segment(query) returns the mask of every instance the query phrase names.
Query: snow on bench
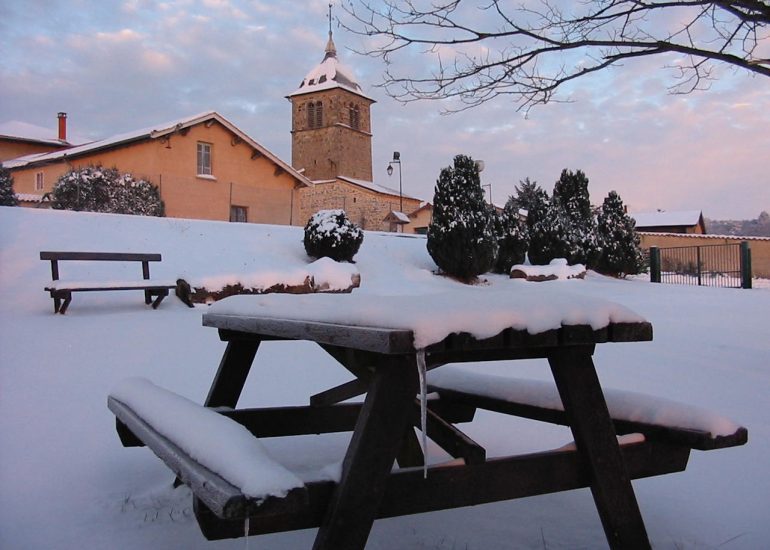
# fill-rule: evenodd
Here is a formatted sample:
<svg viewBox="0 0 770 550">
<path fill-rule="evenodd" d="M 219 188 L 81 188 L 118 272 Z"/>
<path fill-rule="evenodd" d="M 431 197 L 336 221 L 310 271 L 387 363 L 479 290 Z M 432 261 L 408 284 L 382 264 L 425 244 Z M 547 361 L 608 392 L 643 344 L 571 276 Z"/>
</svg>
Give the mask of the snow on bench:
<svg viewBox="0 0 770 550">
<path fill-rule="evenodd" d="M 45 288 L 53 300 L 55 313 L 64 314 L 72 300 L 72 292 L 95 291 L 142 290 L 145 295 L 145 303 L 156 309 L 164 298 L 169 294 L 169 290 L 177 288 L 177 281 L 150 281 L 149 262 L 161 262 L 161 255 L 153 253 L 72 252 L 68 251 L 40 251 L 40 259 L 51 262 L 52 281 Z M 142 280 L 124 281 L 61 281 L 59 273 L 59 261 L 142 262 Z"/>
<path fill-rule="evenodd" d="M 650 438 L 655 438 L 701 450 L 707 450 L 745 444 L 747 440 L 747 430 L 734 422 L 709 410 L 639 393 L 605 388 L 604 393 L 610 415 L 619 434 L 639 432 Z M 565 425 L 567 421 L 558 391 L 554 383 L 478 373 L 451 367 L 443 367 L 429 373 L 428 384 L 430 389 L 439 393 L 442 398 L 459 401 L 485 409 Z"/>
<path fill-rule="evenodd" d="M 273 459 L 259 440 L 240 424 L 212 410 L 157 386 L 144 378 L 128 378 L 114 387 L 108 398 L 108 405 L 120 422 L 124 423 L 133 435 L 153 450 L 208 507 L 221 518 L 242 517 L 246 507 L 253 512 L 266 507 L 280 508 L 275 499 L 283 499 L 302 502 L 304 498 L 304 484 L 300 478 Z"/>
</svg>

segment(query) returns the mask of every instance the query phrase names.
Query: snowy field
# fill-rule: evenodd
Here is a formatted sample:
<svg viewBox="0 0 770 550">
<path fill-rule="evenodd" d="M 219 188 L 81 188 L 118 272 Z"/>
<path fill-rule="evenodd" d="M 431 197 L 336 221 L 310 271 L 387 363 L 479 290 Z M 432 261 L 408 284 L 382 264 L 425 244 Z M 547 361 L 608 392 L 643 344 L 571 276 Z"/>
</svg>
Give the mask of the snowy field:
<svg viewBox="0 0 770 550">
<path fill-rule="evenodd" d="M 278 279 L 308 268 L 299 228 L 0 208 L 0 549 L 250 548 L 264 550 L 292 550 L 311 547 L 314 530 L 208 543 L 201 535 L 192 514 L 189 490 L 173 487 L 170 472 L 148 449 L 122 448 L 114 429 L 114 418 L 106 406 L 106 396 L 119 380 L 137 375 L 198 402 L 203 402 L 223 350 L 215 330 L 200 326 L 205 306 L 189 309 L 171 295 L 155 312 L 144 305 L 140 292 L 76 293 L 66 316 L 54 315 L 51 298 L 42 289 L 50 279 L 50 263 L 38 260 L 40 250 L 162 252 L 163 262 L 151 265 L 152 278 L 197 280 L 241 278 Z M 599 345 L 595 359 L 604 386 L 642 392 L 711 409 L 749 428 L 747 446 L 708 452 L 693 451 L 686 472 L 633 482 L 653 547 L 660 549 L 766 549 L 770 537 L 770 290 L 766 281 L 756 281 L 754 291 L 650 284 L 642 280 L 616 281 L 590 273 L 586 280 L 529 283 L 488 275 L 489 289 L 524 293 L 535 284 L 617 301 L 653 322 L 654 342 Z M 367 549 L 491 550 L 517 548 L 601 548 L 607 544 L 588 489 L 501 503 L 376 521 Z M 239 406 L 305 404 L 309 395 L 349 379 L 345 371 L 310 343 L 272 343 L 263 345 Z M 356 293 L 415 296 L 455 291 L 460 285 L 435 275 L 423 239 L 367 232 L 356 265 L 363 280 Z M 558 447 L 572 440 L 567 429 L 480 412 L 466 431 L 496 454 Z M 268 441 L 271 453 L 296 468 L 333 466 L 340 461 L 346 435 Z M 140 275 L 140 266 L 62 262 L 62 279 L 129 279 Z M 485 371 L 548 381 L 550 375 L 545 361 L 485 364 Z M 430 447 L 431 460 L 441 460 L 440 450 Z"/>
</svg>

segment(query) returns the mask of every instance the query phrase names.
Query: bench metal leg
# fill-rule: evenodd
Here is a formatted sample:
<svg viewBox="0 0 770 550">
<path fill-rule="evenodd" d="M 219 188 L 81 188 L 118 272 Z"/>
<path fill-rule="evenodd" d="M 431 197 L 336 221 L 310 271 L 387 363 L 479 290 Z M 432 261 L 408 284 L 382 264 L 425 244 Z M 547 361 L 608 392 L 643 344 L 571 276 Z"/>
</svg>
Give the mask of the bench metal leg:
<svg viewBox="0 0 770 550">
<path fill-rule="evenodd" d="M 391 469 L 402 442 L 404 434 L 411 421 L 412 403 L 418 390 L 417 371 L 414 357 L 382 358 L 374 373 L 364 405 L 358 419 L 353 436 L 343 463 L 342 478 L 331 499 L 327 513 L 315 539 L 314 550 L 360 550 L 364 548 L 375 517 L 380 505 Z"/>
<path fill-rule="evenodd" d="M 160 304 L 167 295 L 168 297 L 168 290 L 162 290 L 158 291 L 154 291 L 155 299 L 152 303 L 152 308 L 157 309 Z M 146 303 L 148 304 L 150 303 L 146 298 Z M 150 291 L 145 291 L 148 292 Z"/>
<path fill-rule="evenodd" d="M 585 461 L 591 476 L 591 489 L 610 547 L 614 549 L 649 549 L 650 545 L 644 524 L 617 440 L 614 429 L 591 357 L 593 346 L 561 350 L 548 358 L 578 450 Z"/>
<path fill-rule="evenodd" d="M 56 303 L 59 299 L 55 299 L 55 306 L 57 312 L 61 314 L 65 314 L 68 307 L 72 300 L 72 295 L 70 291 L 66 293 L 62 294 L 58 297 L 64 297 L 64 301 L 58 306 Z"/>
</svg>

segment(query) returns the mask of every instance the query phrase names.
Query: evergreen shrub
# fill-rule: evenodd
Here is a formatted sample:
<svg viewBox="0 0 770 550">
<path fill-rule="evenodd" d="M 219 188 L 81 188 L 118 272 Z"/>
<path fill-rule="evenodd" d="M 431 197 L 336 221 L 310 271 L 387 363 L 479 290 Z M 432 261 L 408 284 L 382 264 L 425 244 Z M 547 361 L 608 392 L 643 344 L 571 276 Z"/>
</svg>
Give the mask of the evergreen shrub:
<svg viewBox="0 0 770 550">
<path fill-rule="evenodd" d="M 352 262 L 353 258 L 358 251 L 363 241 L 364 235 L 361 229 L 350 221 L 342 209 L 322 210 L 311 216 L 304 229 L 304 246 L 308 255 L 315 258 L 328 257 L 336 261 Z"/>
<path fill-rule="evenodd" d="M 494 228 L 494 219 L 485 203 L 477 165 L 469 156 L 459 155 L 454 158 L 453 166 L 442 169 L 436 184 L 433 205 L 433 217 L 428 229 L 427 250 L 442 272 L 465 281 L 472 281 L 477 275 L 489 271 L 494 265 L 498 246 Z"/>
<path fill-rule="evenodd" d="M 8 169 L 7 169 L 0 164 L 0 206 L 18 206 L 18 202 L 13 187 L 13 178 Z"/>
</svg>

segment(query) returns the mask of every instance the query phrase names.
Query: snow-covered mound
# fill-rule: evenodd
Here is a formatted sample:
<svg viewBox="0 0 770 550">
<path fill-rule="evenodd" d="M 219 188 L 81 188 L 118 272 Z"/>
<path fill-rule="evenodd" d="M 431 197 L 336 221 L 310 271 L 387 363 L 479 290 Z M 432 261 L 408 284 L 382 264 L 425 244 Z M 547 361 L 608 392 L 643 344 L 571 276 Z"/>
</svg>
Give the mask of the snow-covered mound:
<svg viewBox="0 0 770 550">
<path fill-rule="evenodd" d="M 146 448 L 122 448 L 116 435 L 114 415 L 106 407 L 107 394 L 122 379 L 139 376 L 199 404 L 204 400 L 225 348 L 216 331 L 201 325 L 204 304 L 191 309 L 170 297 L 156 311 L 146 306 L 138 292 L 94 292 L 76 296 L 66 315 L 55 315 L 45 285 L 51 278 L 49 262 L 39 260 L 40 250 L 69 250 L 161 253 L 164 261 L 152 266 L 152 278 L 200 280 L 210 277 L 275 273 L 275 281 L 312 265 L 302 246 L 303 228 L 36 210 L 0 206 L 0 548 L 209 548 L 192 519 L 189 493 L 183 486 L 174 490 L 170 471 Z M 654 342 L 598 345 L 594 359 L 603 385 L 696 405 L 734 419 L 749 429 L 751 442 L 743 447 L 693 455 L 686 472 L 633 483 L 654 548 L 709 547 L 761 549 L 770 538 L 770 475 L 766 466 L 770 450 L 770 367 L 770 291 L 687 287 L 608 279 L 589 272 L 586 279 L 538 285 L 487 273 L 487 284 L 472 287 L 472 292 L 510 293 L 506 299 L 516 301 L 516 294 L 550 289 L 616 302 L 649 320 L 654 325 Z M 367 550 L 477 548 L 604 547 L 606 540 L 588 489 L 375 522 Z M 440 296 L 465 291 L 467 286 L 432 272 L 437 268 L 426 251 L 425 238 L 367 232 L 355 262 L 362 284 L 351 295 L 390 297 L 400 303 L 423 302 L 428 309 Z M 351 376 L 320 348 L 305 342 L 264 342 L 260 349 L 238 406 L 306 405 L 310 395 L 350 380 Z M 566 428 L 480 412 L 463 430 L 487 449 L 489 456 L 556 448 L 573 438 Z M 301 479 L 335 478 L 349 433 L 295 438 L 271 438 L 263 442 L 272 456 Z M 61 275 L 76 280 L 123 280 L 137 277 L 135 264 L 63 262 Z M 541 380 L 552 379 L 544 360 L 461 365 L 455 368 Z M 310 548 L 316 532 L 306 530 L 261 537 L 250 545 L 267 550 Z M 215 543 L 216 548 L 243 549 L 243 539 Z M 448 459 L 431 443 L 428 454 L 431 463 Z"/>
</svg>

